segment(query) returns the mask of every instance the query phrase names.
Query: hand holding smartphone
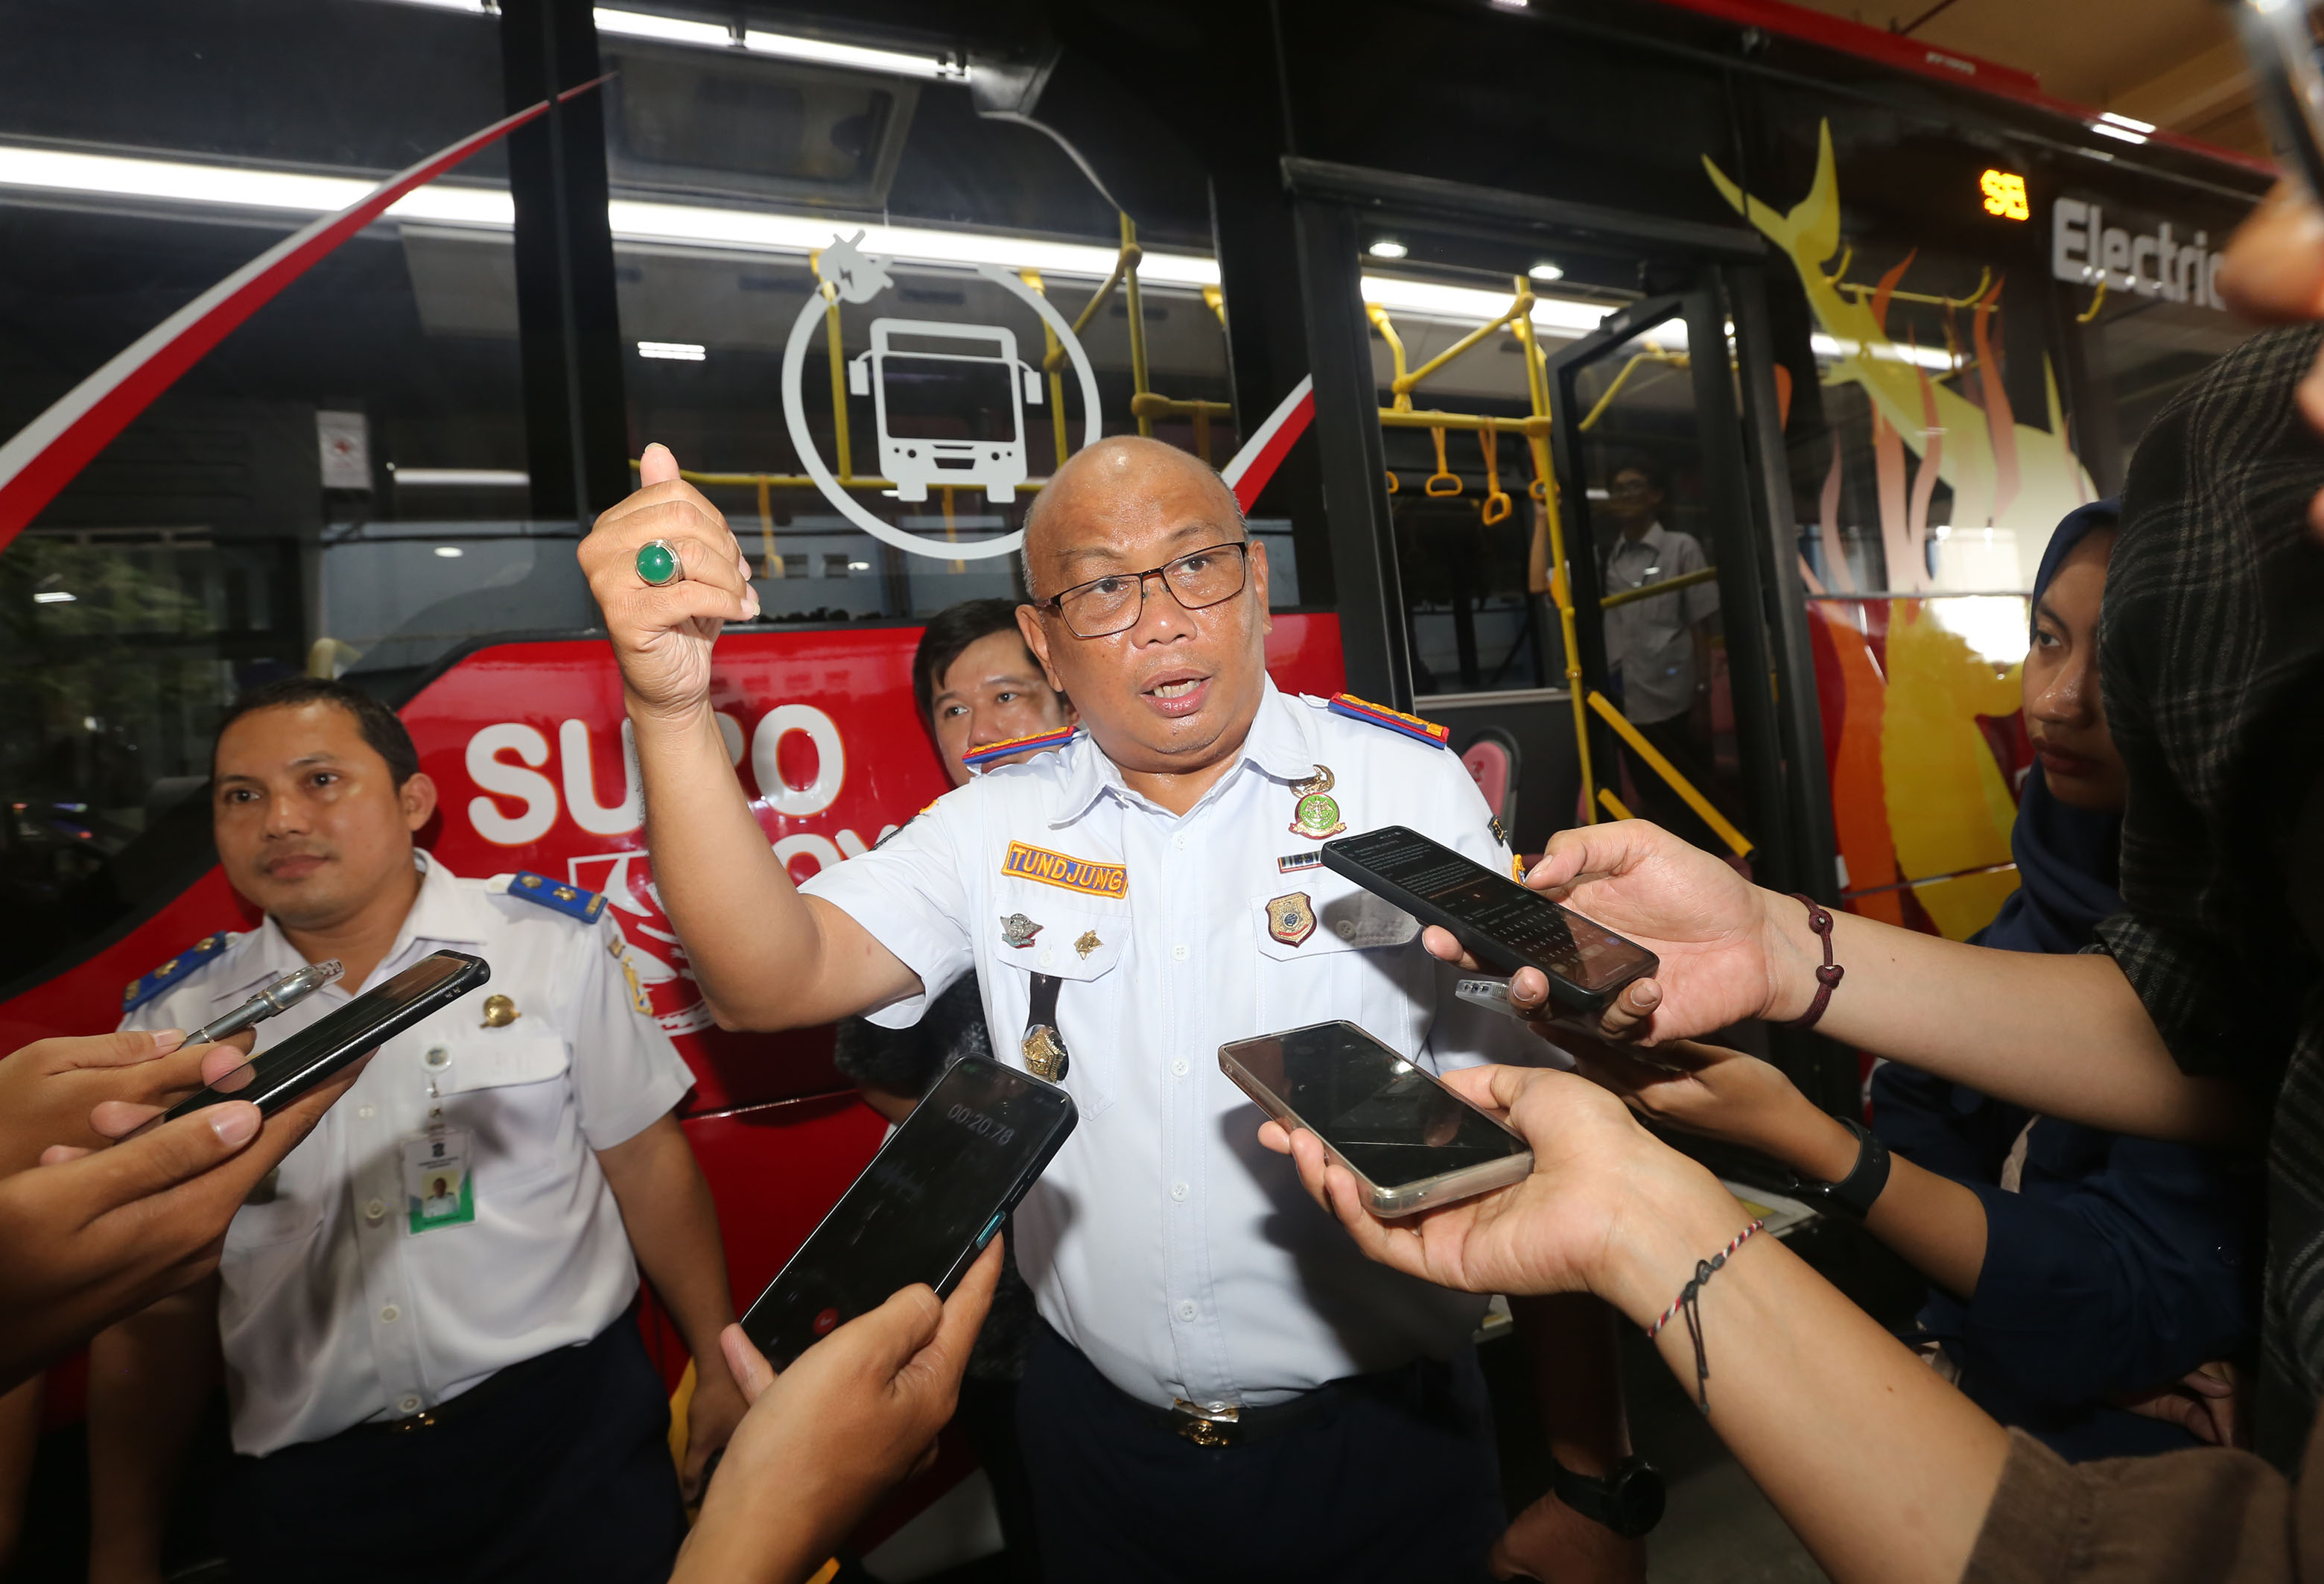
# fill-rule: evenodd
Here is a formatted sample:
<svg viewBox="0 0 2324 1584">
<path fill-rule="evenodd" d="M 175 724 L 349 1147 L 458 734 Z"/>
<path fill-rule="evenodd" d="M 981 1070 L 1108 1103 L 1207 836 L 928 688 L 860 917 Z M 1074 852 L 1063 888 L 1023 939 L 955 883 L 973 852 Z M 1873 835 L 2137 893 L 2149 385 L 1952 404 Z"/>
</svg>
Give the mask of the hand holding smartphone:
<svg viewBox="0 0 2324 1584">
<path fill-rule="evenodd" d="M 479 958 L 448 950 L 436 952 L 279 1043 L 256 1052 L 249 1061 L 144 1125 L 132 1137 L 161 1124 L 227 1100 L 250 1099 L 269 1116 L 386 1042 L 490 980 L 490 965 Z"/>
<path fill-rule="evenodd" d="M 1067 1091 L 984 1058 L 966 1057 L 954 1063 L 903 1122 L 741 1320 L 742 1332 L 778 1369 L 785 1368 L 814 1342 L 850 1320 L 877 1309 L 902 1288 L 926 1283 L 942 1298 L 949 1293 L 1074 1130 L 1078 1114 Z"/>
<path fill-rule="evenodd" d="M 1447 930 L 1477 961 L 1507 976 L 1528 966 L 1545 975 L 1553 998 L 1580 1011 L 1597 1014 L 1633 980 L 1652 976 L 1659 963 L 1655 954 L 1487 866 L 1480 864 L 1406 827 L 1393 826 L 1327 842 L 1321 848 L 1325 865 L 1422 920 Z"/>
<path fill-rule="evenodd" d="M 1532 1172 L 1532 1153 L 1519 1135 L 1354 1024 L 1338 1021 L 1228 1043 L 1218 1053 L 1221 1070 L 1276 1121 L 1314 1133 L 1329 1155 L 1358 1179 L 1374 1215 L 1396 1218 L 1520 1181 Z"/>
</svg>

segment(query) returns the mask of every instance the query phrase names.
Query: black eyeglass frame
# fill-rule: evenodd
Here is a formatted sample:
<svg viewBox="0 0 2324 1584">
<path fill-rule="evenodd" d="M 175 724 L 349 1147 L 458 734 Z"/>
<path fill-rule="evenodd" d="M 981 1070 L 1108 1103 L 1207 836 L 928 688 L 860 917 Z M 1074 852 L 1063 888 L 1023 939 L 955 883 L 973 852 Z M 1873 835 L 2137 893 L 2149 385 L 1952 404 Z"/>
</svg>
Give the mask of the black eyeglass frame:
<svg viewBox="0 0 2324 1584">
<path fill-rule="evenodd" d="M 1134 627 L 1142 619 L 1148 579 L 1160 578 L 1166 589 L 1183 609 L 1190 612 L 1212 607 L 1236 597 L 1249 588 L 1250 539 L 1222 542 L 1181 553 L 1161 566 L 1132 574 L 1124 572 L 1109 573 L 1070 587 L 1032 605 L 1036 612 L 1056 614 L 1074 637 L 1088 640 L 1115 635 Z M 1135 576 L 1139 597 L 1127 622 L 1102 632 L 1082 633 L 1064 613 L 1063 600 L 1099 582 Z M 1166 574 L 1169 568 L 1185 560 L 1231 548 L 1238 552 L 1240 574 L 1234 589 L 1198 605 L 1189 605 Z"/>
</svg>

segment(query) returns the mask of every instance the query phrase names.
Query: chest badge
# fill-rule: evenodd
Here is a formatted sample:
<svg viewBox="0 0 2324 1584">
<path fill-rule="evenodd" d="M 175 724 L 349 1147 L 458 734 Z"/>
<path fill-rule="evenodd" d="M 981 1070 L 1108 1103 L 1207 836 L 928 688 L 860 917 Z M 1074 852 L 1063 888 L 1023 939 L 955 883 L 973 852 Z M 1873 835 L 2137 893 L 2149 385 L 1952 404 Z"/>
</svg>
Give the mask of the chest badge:
<svg viewBox="0 0 2324 1584">
<path fill-rule="evenodd" d="M 1314 776 L 1292 783 L 1291 790 L 1298 795 L 1291 832 L 1314 840 L 1323 840 L 1345 831 L 1338 803 L 1328 795 L 1336 780 L 1330 767 L 1318 764 Z"/>
<path fill-rule="evenodd" d="M 503 994 L 495 994 L 486 998 L 483 1006 L 483 1027 L 498 1028 L 510 1025 L 521 1015 L 512 998 Z"/>
<path fill-rule="evenodd" d="M 1309 894 L 1304 892 L 1296 892 L 1270 899 L 1266 907 L 1270 937 L 1285 945 L 1297 947 L 1313 934 L 1317 925 L 1317 919 Z"/>
<path fill-rule="evenodd" d="M 1093 930 L 1084 931 L 1074 942 L 1074 948 L 1079 956 L 1084 960 L 1093 952 L 1102 948 L 1103 943 Z"/>
<path fill-rule="evenodd" d="M 1001 921 L 1003 942 L 1010 948 L 1020 949 L 1029 947 L 1044 927 L 1020 912 L 1003 916 Z"/>
</svg>

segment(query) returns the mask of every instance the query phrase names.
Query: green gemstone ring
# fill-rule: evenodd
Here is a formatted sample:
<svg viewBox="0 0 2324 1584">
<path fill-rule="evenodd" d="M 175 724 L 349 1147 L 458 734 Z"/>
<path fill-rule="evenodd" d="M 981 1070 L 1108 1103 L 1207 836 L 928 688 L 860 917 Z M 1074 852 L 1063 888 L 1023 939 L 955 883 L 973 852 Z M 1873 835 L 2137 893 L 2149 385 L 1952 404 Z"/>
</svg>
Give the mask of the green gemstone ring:
<svg viewBox="0 0 2324 1584">
<path fill-rule="evenodd" d="M 681 579 L 682 570 L 677 551 L 667 541 L 658 539 L 641 546 L 635 553 L 634 565 L 639 577 L 648 586 L 657 588 L 665 587 Z"/>
</svg>

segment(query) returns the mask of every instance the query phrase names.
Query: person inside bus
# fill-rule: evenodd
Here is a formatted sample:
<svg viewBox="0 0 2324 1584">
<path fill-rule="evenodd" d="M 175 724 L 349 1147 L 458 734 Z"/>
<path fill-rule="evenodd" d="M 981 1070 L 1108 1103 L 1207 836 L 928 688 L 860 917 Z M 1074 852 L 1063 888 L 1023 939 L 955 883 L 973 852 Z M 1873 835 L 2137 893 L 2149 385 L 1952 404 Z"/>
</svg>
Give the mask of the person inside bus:
<svg viewBox="0 0 2324 1584">
<path fill-rule="evenodd" d="M 2250 1243 L 2258 1225 L 2255 1175 L 2221 1152 L 2109 1133 L 2028 1111 L 1892 1061 L 1872 1076 L 1872 1131 L 1891 1153 L 1885 1181 L 1877 1163 L 1854 1194 L 1818 1193 L 1827 1209 L 1857 1217 L 1932 1282 L 1922 1327 L 1943 1349 L 1932 1359 L 2003 1424 L 2023 1426 L 2070 1460 L 2151 1453 L 2234 1440 L 2231 1366 L 2253 1329 Z M 2019 951 L 2080 952 L 2095 943 L 2098 926 L 2115 913 L 2125 770 L 2106 726 L 2095 662 L 2100 600 L 2119 507 L 2109 500 L 2071 513 L 2051 540 L 2035 582 L 2024 689 L 2024 720 L 2038 756 L 2025 781 L 2012 840 L 2021 886 L 1972 942 Z M 1759 1150 L 1812 1182 L 1847 1179 L 1862 1146 L 1862 1129 L 1821 1111 L 1774 1066 L 1739 1052 L 1689 1042 L 1660 1048 L 1652 1061 L 1560 1033 L 1584 1074 L 1615 1090 L 1646 1118 Z"/>
<path fill-rule="evenodd" d="M 1080 1125 L 1017 1213 L 1018 1255 L 1041 1311 L 1019 1403 L 1047 1576 L 1077 1579 L 1478 1577 L 1508 1523 L 1473 1335 L 1480 1308 L 1367 1267 L 1308 1209 L 1292 1171 L 1250 1143 L 1247 1101 L 1215 1065 L 1225 1040 L 1351 1016 L 1438 1066 L 1536 1052 L 1520 1025 L 1452 997 L 1450 977 L 1418 954 L 1409 917 L 1372 909 L 1318 866 L 1318 842 L 1342 829 L 1405 821 L 1497 868 L 1510 861 L 1471 779 L 1426 724 L 1346 700 L 1305 704 L 1277 691 L 1265 673 L 1267 559 L 1214 470 L 1159 442 L 1117 436 L 1079 452 L 1047 483 L 1025 525 L 1030 602 L 1018 613 L 1026 642 L 1080 711 L 1087 735 L 949 792 L 879 847 L 792 887 L 733 779 L 707 695 L 716 632 L 757 608 L 740 548 L 660 445 L 645 448 L 641 490 L 601 517 L 580 551 L 625 681 L 660 895 L 721 1023 L 754 1029 L 808 1025 L 858 1013 L 905 1026 L 971 968 L 981 976 L 995 1052 L 1059 1079 L 1079 1104 Z M 1609 1328 L 1586 1301 L 1522 1315 L 1555 1454 L 1583 1480 L 1609 1474 L 1626 1451 Z M 1642 1544 L 1554 1499 L 1523 1515 L 1524 1572 L 1563 1579 L 1639 1579 Z M 648 583 L 638 553 L 659 541 L 684 575 Z"/>
<path fill-rule="evenodd" d="M 354 1069 L 267 1120 L 245 1102 L 212 1107 L 90 1160 L 92 1152 L 243 1062 L 252 1036 L 214 1045 L 185 1046 L 181 1029 L 42 1040 L 0 1059 L 0 1266 L 10 1277 L 0 1288 L 0 1573 L 16 1546 L 42 1419 L 42 1369 L 101 1329 L 209 1273 L 226 1225 L 251 1188 L 292 1148 L 357 1074 Z"/>
<path fill-rule="evenodd" d="M 601 899 L 540 875 L 463 880 L 414 845 L 437 795 L 394 712 L 343 682 L 296 677 L 248 692 L 227 711 L 213 746 L 212 827 L 225 875 L 267 915 L 256 931 L 217 937 L 133 987 L 128 1026 L 197 1026 L 288 970 L 337 957 L 346 975 L 263 1026 L 274 1043 L 440 948 L 470 951 L 492 964 L 491 984 L 383 1046 L 342 1106 L 235 1218 L 214 1280 L 102 1336 L 91 1350 L 92 1577 L 154 1578 L 168 1483 L 223 1349 L 235 1447 L 216 1533 L 238 1579 L 663 1578 L 685 1530 L 664 1386 L 634 1321 L 641 1267 L 701 1366 L 689 1415 L 688 1481 L 744 1412 L 718 1339 L 733 1317 L 714 1206 L 674 1112 L 692 1077 L 642 1001 L 617 924 Z M 464 1180 L 450 1215 L 428 1214 L 423 1174 L 438 1158 L 459 1160 Z"/>
<path fill-rule="evenodd" d="M 1049 736 L 1072 727 L 1077 718 L 1065 697 L 1051 688 L 1018 628 L 1015 600 L 995 597 L 962 601 L 931 617 L 916 650 L 912 672 L 914 701 L 954 788 L 968 783 L 970 755 L 981 768 L 1016 763 L 1056 746 L 1054 742 L 995 755 L 995 746 Z M 990 1480 L 1013 1576 L 1028 1581 L 1039 1578 L 1031 1486 L 1017 1440 L 1016 1400 L 1028 1351 L 1038 1323 L 1032 1295 L 1010 1257 L 1005 1257 L 990 1312 L 977 1337 L 960 1392 L 959 1421 Z M 834 1063 L 881 1116 L 899 1124 L 949 1067 L 963 1056 L 992 1056 L 979 979 L 971 972 L 936 999 L 917 1025 L 887 1029 L 862 1018 L 845 1018 L 837 1026 Z"/>
<path fill-rule="evenodd" d="M 1712 651 L 1719 616 L 1719 596 L 1714 581 L 1704 580 L 1669 593 L 1628 600 L 1602 612 L 1609 695 L 1644 737 L 1705 796 L 1712 796 L 1717 784 L 1711 767 Z M 1637 590 L 1706 570 L 1710 564 L 1696 537 L 1665 526 L 1660 519 L 1669 496 L 1664 473 L 1654 459 L 1639 451 L 1615 460 L 1605 499 L 1592 508 L 1615 531 L 1600 557 L 1602 593 L 1610 596 Z M 1637 812 L 1715 851 L 1724 845 L 1665 779 L 1626 742 L 1618 750 L 1639 801 Z"/>
</svg>

